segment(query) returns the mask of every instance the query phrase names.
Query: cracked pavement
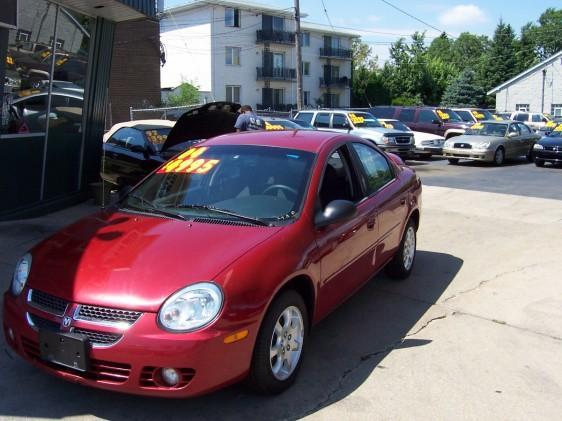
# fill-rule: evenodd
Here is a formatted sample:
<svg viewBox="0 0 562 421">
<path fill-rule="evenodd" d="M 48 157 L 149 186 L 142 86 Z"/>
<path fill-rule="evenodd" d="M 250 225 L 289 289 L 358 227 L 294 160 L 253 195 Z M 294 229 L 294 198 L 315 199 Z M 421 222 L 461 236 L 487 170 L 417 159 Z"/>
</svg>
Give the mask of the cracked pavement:
<svg viewBox="0 0 562 421">
<path fill-rule="evenodd" d="M 3 356 L 0 360 L 0 418 L 141 419 L 200 419 L 252 419 L 267 420 L 308 418 L 316 420 L 413 419 L 559 419 L 562 409 L 562 286 L 556 256 L 562 248 L 562 201 L 440 187 L 425 186 L 415 271 L 407 281 L 395 283 L 380 274 L 315 328 L 309 338 L 303 367 L 293 388 L 274 398 L 256 396 L 239 384 L 197 399 L 177 401 L 126 396 L 80 387 L 46 375 L 15 357 L 5 355 L 5 342 L 0 340 Z M 31 221 L 33 239 L 12 227 L 9 232 L 19 246 L 9 247 L 1 240 L 0 261 L 1 287 L 7 288 L 11 266 L 21 251 L 37 238 L 40 229 Z M 56 225 L 53 221 L 69 220 L 71 211 L 46 222 L 48 227 Z"/>
</svg>

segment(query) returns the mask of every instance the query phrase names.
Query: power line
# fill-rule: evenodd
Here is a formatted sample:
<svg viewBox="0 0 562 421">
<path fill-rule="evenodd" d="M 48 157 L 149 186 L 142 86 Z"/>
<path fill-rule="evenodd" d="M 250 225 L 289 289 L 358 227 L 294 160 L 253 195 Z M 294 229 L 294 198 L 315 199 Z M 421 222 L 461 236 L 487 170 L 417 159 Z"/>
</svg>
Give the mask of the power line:
<svg viewBox="0 0 562 421">
<path fill-rule="evenodd" d="M 380 0 L 384 3 L 399 11 L 404 14 L 417 21 L 439 32 L 447 34 L 446 33 L 446 32 L 426 22 L 407 12 L 399 8 L 393 4 L 385 0 Z M 451 38 L 455 38 L 453 37 L 451 36 Z"/>
<path fill-rule="evenodd" d="M 334 30 L 334 27 L 329 16 L 327 9 L 325 5 L 324 0 L 321 0 L 322 6 L 327 19 L 330 26 L 331 26 L 332 30 Z"/>
</svg>

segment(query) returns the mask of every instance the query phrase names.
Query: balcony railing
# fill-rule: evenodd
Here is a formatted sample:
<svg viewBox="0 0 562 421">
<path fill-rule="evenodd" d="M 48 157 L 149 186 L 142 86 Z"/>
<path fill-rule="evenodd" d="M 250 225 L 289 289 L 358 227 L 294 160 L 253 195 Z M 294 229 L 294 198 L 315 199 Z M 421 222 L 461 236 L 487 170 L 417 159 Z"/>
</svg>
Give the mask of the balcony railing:
<svg viewBox="0 0 562 421">
<path fill-rule="evenodd" d="M 348 49 L 334 48 L 320 48 L 320 57 L 347 59 L 351 60 L 352 58 L 352 50 Z"/>
<path fill-rule="evenodd" d="M 323 88 L 330 87 L 343 88 L 347 88 L 351 87 L 351 79 L 347 77 L 343 76 L 345 77 L 335 78 L 320 78 L 320 87 Z"/>
<path fill-rule="evenodd" d="M 295 44 L 295 33 L 287 31 L 263 30 L 256 30 L 256 43 L 262 43 L 267 42 L 281 44 Z"/>
<path fill-rule="evenodd" d="M 257 79 L 260 80 L 266 79 L 275 80 L 292 80 L 296 79 L 296 69 L 292 68 L 261 67 L 257 67 Z"/>
</svg>

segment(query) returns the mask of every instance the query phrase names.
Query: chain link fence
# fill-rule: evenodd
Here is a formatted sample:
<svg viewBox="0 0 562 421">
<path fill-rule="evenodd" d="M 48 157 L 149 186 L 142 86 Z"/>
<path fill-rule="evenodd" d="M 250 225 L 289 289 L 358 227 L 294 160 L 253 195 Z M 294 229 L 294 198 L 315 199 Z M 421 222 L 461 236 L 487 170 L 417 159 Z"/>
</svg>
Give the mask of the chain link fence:
<svg viewBox="0 0 562 421">
<path fill-rule="evenodd" d="M 201 106 L 205 104 L 194 104 L 190 105 L 173 107 L 147 108 L 141 109 L 136 109 L 132 107 L 129 108 L 130 121 L 136 120 L 157 119 L 176 120 L 182 115 L 186 112 L 193 109 Z"/>
</svg>

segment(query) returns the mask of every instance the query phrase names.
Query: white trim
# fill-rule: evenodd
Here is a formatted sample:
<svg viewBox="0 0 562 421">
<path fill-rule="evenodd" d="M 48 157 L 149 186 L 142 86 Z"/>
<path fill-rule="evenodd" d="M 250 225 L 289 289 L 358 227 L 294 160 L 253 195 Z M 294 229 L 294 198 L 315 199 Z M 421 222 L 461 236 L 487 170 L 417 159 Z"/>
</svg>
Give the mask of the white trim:
<svg viewBox="0 0 562 421">
<path fill-rule="evenodd" d="M 0 140 L 5 139 L 21 138 L 45 136 L 46 132 L 37 132 L 35 133 L 31 133 L 11 134 L 0 134 Z"/>
<path fill-rule="evenodd" d="M 547 65 L 555 61 L 558 57 L 562 58 L 562 50 L 553 55 L 547 59 L 541 62 L 521 73 L 517 75 L 487 92 L 487 95 L 491 95 L 507 87 L 517 81 Z"/>
</svg>

